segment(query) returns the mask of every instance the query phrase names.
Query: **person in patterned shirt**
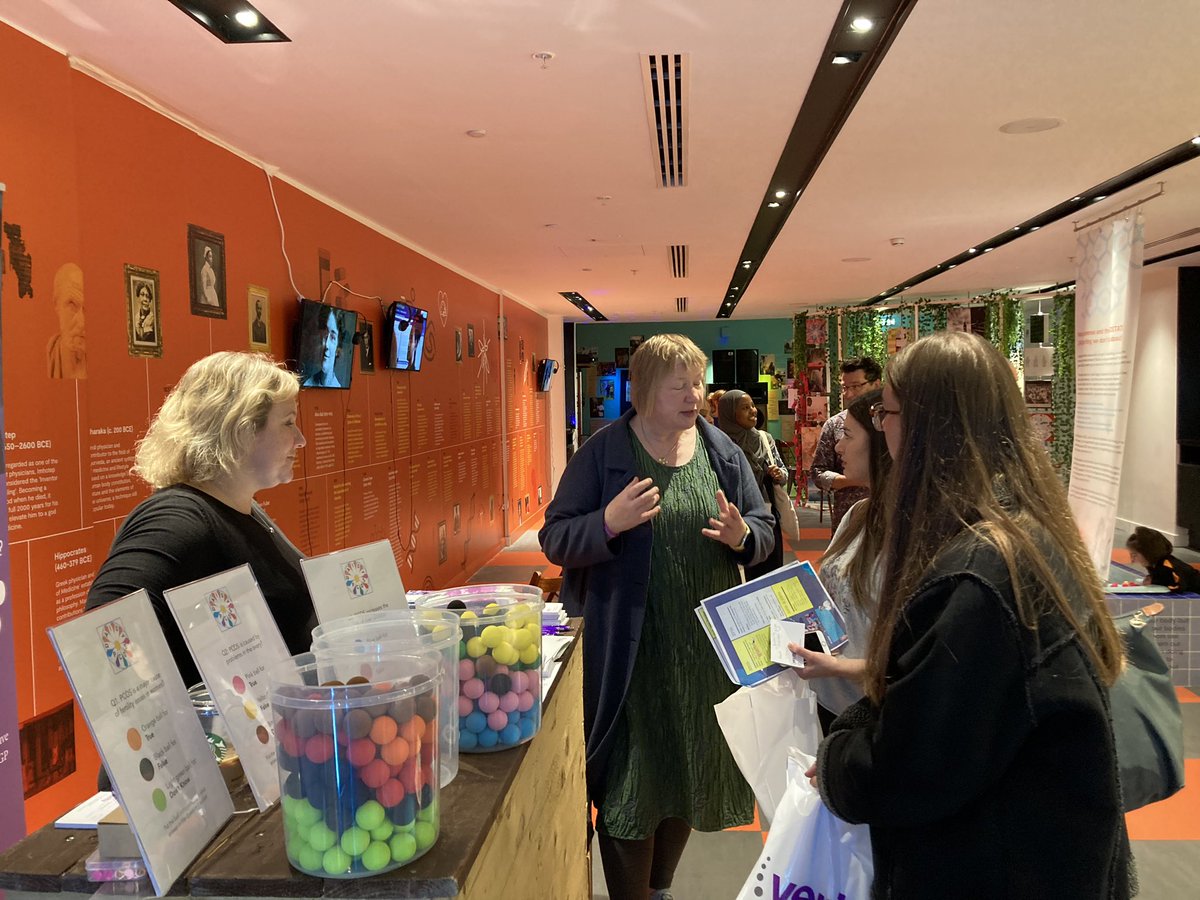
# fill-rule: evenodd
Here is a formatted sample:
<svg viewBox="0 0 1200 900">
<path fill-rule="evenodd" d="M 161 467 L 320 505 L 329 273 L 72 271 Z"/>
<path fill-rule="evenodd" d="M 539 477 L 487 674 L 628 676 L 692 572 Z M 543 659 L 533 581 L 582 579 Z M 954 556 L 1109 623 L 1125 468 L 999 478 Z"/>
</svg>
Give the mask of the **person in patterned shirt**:
<svg viewBox="0 0 1200 900">
<path fill-rule="evenodd" d="M 843 410 L 825 421 L 813 458 L 812 472 L 818 487 L 823 491 L 832 491 L 831 528 L 835 533 L 842 518 L 851 507 L 869 494 L 869 488 L 848 479 L 843 472 L 842 464 L 835 448 L 844 435 L 846 408 L 863 393 L 878 388 L 882 377 L 881 365 L 869 356 L 847 358 L 841 362 L 841 389 Z"/>
</svg>

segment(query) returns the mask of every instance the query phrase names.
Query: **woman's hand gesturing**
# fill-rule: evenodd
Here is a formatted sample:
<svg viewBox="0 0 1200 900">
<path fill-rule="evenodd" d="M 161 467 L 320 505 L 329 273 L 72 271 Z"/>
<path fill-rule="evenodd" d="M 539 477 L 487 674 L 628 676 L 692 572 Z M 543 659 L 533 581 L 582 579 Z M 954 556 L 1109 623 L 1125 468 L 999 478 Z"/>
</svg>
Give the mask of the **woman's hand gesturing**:
<svg viewBox="0 0 1200 900">
<path fill-rule="evenodd" d="M 635 478 L 606 507 L 604 513 L 604 523 L 609 532 L 616 535 L 631 529 L 657 516 L 661 510 L 659 490 L 650 477 L 640 480 Z"/>
<path fill-rule="evenodd" d="M 724 491 L 719 489 L 716 493 L 716 499 L 718 507 L 718 517 L 709 519 L 710 528 L 702 529 L 702 534 L 735 549 L 742 546 L 749 532 L 748 528 L 735 505 L 727 501 Z"/>
</svg>

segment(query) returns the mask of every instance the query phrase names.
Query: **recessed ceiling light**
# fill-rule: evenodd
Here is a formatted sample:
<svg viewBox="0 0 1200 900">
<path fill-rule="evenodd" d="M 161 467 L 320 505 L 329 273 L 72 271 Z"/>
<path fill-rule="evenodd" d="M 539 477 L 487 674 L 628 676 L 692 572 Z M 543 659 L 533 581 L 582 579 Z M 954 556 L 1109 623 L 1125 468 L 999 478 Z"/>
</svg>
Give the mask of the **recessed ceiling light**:
<svg viewBox="0 0 1200 900">
<path fill-rule="evenodd" d="M 1040 229 L 1041 226 L 1032 226 L 1030 229 L 1031 232 L 1035 231 Z"/>
<path fill-rule="evenodd" d="M 1008 134 L 1025 134 L 1036 133 L 1051 130 L 1065 124 L 1063 119 L 1052 117 L 1033 117 L 1007 122 L 999 127 L 1000 132 Z"/>
<path fill-rule="evenodd" d="M 731 289 L 734 291 L 736 291 L 740 289 L 740 286 L 735 286 Z"/>
<path fill-rule="evenodd" d="M 1200 136 L 1195 136 L 1191 141 L 1192 144 L 1196 145 L 1200 145 Z"/>
<path fill-rule="evenodd" d="M 780 203 L 776 201 L 771 201 L 766 205 L 770 208 L 776 208 L 780 206 Z"/>
<path fill-rule="evenodd" d="M 1012 230 L 1015 232 L 1020 231 L 1021 227 L 1019 226 L 1014 226 Z"/>
<path fill-rule="evenodd" d="M 957 264 L 950 264 L 947 268 L 949 269 L 947 270 L 955 268 Z"/>
<path fill-rule="evenodd" d="M 782 199 L 788 196 L 788 192 L 784 190 L 777 190 L 775 193 L 775 198 Z"/>
<path fill-rule="evenodd" d="M 1072 198 L 1072 202 L 1077 202 L 1083 200 L 1082 196 L 1076 196 Z"/>
<path fill-rule="evenodd" d="M 834 56 L 831 61 L 835 65 L 845 65 L 853 61 L 848 56 L 839 54 Z"/>
<path fill-rule="evenodd" d="M 175 6 L 224 43 L 229 44 L 288 42 L 290 39 L 246 0 L 173 0 L 168 0 Z"/>
<path fill-rule="evenodd" d="M 487 135 L 487 131 L 484 129 L 470 129 L 465 132 L 466 135 L 472 138 L 482 138 Z"/>
<path fill-rule="evenodd" d="M 742 261 L 742 265 L 747 267 L 751 265 L 752 264 L 752 260 L 748 259 Z"/>
<path fill-rule="evenodd" d="M 842 258 L 841 262 L 848 263 L 858 263 L 863 262 L 870 261 L 870 258 L 866 257 L 849 257 L 847 258 Z"/>
<path fill-rule="evenodd" d="M 597 195 L 595 199 L 602 202 L 608 201 L 614 198 L 610 195 Z"/>
<path fill-rule="evenodd" d="M 973 254 L 977 252 L 977 248 L 971 247 L 973 248 L 969 248 L 968 253 L 969 253 Z"/>
<path fill-rule="evenodd" d="M 990 247 L 986 248 L 985 248 L 983 252 L 986 253 L 991 252 L 996 248 Z"/>
<path fill-rule="evenodd" d="M 1107 195 L 1100 195 L 1094 198 L 1093 198 L 1092 202 L 1097 202 L 1106 199 Z"/>
<path fill-rule="evenodd" d="M 254 28 L 259 22 L 259 15 L 253 10 L 245 9 L 235 13 L 234 17 L 236 22 L 246 28 Z"/>
<path fill-rule="evenodd" d="M 866 17 L 860 16 L 851 21 L 850 30 L 856 33 L 865 33 L 870 31 L 874 25 L 874 21 Z"/>
</svg>

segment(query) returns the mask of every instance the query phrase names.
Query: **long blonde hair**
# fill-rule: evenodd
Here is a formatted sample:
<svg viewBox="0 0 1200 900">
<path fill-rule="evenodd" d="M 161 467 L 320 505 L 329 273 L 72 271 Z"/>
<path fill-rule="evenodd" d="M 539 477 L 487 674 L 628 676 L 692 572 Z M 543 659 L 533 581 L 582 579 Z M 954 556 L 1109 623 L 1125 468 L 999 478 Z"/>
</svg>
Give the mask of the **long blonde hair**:
<svg viewBox="0 0 1200 900">
<path fill-rule="evenodd" d="M 901 444 L 887 494 L 888 511 L 884 587 L 867 654 L 866 693 L 877 703 L 883 700 L 891 644 L 904 608 L 940 552 L 955 538 L 968 532 L 995 548 L 1008 569 L 1021 622 L 1033 629 L 1040 614 L 1056 609 L 1075 630 L 1102 679 L 1111 684 L 1122 669 L 1122 646 L 1103 601 L 1100 584 L 1071 513 L 1064 490 L 1032 428 L 1008 362 L 985 339 L 970 333 L 938 333 L 909 345 L 887 365 L 887 382 L 900 404 Z M 1038 538 L 1048 542 L 1056 565 L 1050 566 Z"/>
<path fill-rule="evenodd" d="M 265 423 L 274 404 L 294 399 L 300 390 L 298 377 L 265 354 L 226 351 L 215 353 L 192 364 L 164 401 L 143 439 L 138 444 L 133 472 L 156 489 L 183 482 L 204 483 L 221 474 L 232 473 Z"/>
</svg>

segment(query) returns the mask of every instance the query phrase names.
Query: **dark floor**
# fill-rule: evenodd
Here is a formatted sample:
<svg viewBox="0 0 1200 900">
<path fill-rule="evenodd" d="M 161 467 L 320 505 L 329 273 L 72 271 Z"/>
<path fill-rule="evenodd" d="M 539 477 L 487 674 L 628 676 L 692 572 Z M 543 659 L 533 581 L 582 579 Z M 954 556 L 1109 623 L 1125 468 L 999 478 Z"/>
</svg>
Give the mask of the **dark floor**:
<svg viewBox="0 0 1200 900">
<path fill-rule="evenodd" d="M 1141 890 L 1139 896 L 1148 900 L 1180 900 L 1200 896 L 1200 694 L 1197 690 L 1179 689 L 1184 719 L 1187 782 L 1189 786 L 1172 798 L 1128 815 L 1127 822 L 1137 861 Z M 757 821 L 746 828 L 710 834 L 694 832 L 678 870 L 672 891 L 677 900 L 729 900 L 737 895 L 762 850 L 765 833 Z M 527 582 L 535 569 L 551 576 L 559 573 L 539 552 L 536 523 L 471 578 L 472 583 Z M 816 561 L 830 538 L 828 511 L 814 506 L 799 509 L 802 540 L 788 546 L 795 558 Z M 597 849 L 593 845 L 593 897 L 597 900 L 609 900 Z M 1187 561 L 1200 562 L 1200 555 L 1184 550 L 1176 554 Z M 1114 560 L 1128 562 L 1128 556 L 1123 549 L 1114 550 Z"/>
</svg>

